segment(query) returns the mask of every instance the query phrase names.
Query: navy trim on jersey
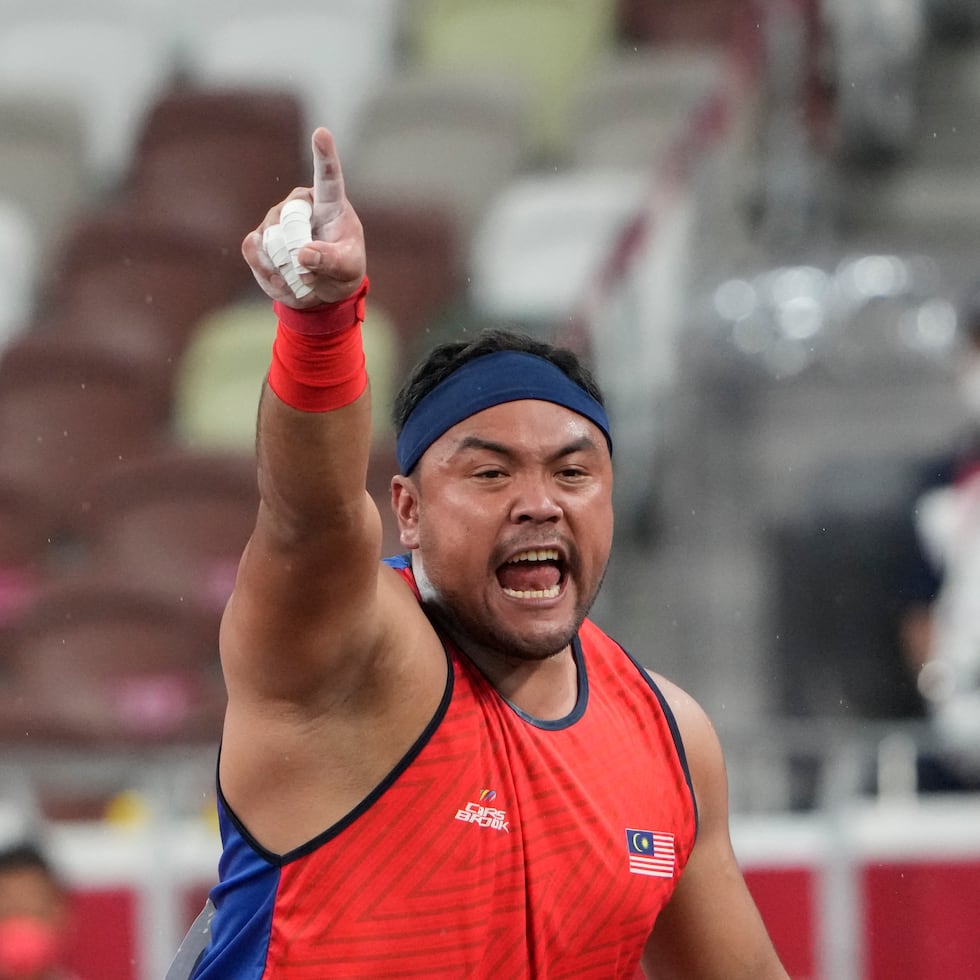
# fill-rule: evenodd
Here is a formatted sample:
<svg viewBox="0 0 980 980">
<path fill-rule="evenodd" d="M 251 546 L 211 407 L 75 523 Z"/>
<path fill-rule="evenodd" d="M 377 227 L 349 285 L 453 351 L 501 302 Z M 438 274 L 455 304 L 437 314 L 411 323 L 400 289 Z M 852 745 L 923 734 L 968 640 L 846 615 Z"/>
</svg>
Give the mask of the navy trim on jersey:
<svg viewBox="0 0 980 980">
<path fill-rule="evenodd" d="M 588 680 L 579 639 L 577 635 L 572 640 L 572 651 L 577 673 L 577 686 L 576 703 L 568 714 L 561 718 L 553 720 L 540 719 L 524 711 L 508 699 L 501 699 L 523 720 L 534 727 L 544 730 L 558 731 L 570 726 L 580 719 L 584 713 L 588 703 Z M 396 569 L 411 569 L 411 561 L 409 553 L 384 558 L 382 562 Z M 470 663 L 479 671 L 479 667 L 461 650 L 454 647 Z"/>
<path fill-rule="evenodd" d="M 428 724 L 400 760 L 360 804 L 305 844 L 279 856 L 259 846 L 228 806 L 219 784 L 219 817 L 224 848 L 219 862 L 220 880 L 210 893 L 217 913 L 210 925 L 213 934 L 192 968 L 190 980 L 256 980 L 265 975 L 273 933 L 277 896 L 282 879 L 290 877 L 284 866 L 317 850 L 358 819 L 387 791 L 397 792 L 392 786 L 434 738 L 448 716 L 454 725 L 466 716 L 449 715 L 455 686 L 456 650 L 443 639 L 442 643 L 447 663 L 447 678 L 442 698 Z M 625 663 L 620 666 L 616 650 L 635 666 L 656 698 L 667 726 L 666 732 L 661 726 L 654 707 L 633 683 L 628 683 L 630 699 L 648 705 L 651 721 L 655 721 L 659 737 L 649 748 L 656 749 L 657 765 L 664 750 L 671 774 L 670 803 L 685 828 L 685 846 L 693 822 L 696 835 L 698 814 L 687 760 L 676 719 L 660 689 L 644 668 L 618 644 L 601 634 L 597 654 L 604 664 L 598 677 L 605 678 L 607 658 L 611 669 L 629 676 Z M 567 729 L 585 714 L 590 688 L 582 642 L 577 634 L 570 645 L 577 672 L 577 697 L 572 711 L 562 719 L 547 721 L 533 718 L 505 701 L 520 719 L 540 729 Z M 690 793 L 692 808 L 687 810 L 681 786 L 676 783 L 676 768 L 662 739 L 671 738 Z M 410 569 L 410 556 L 404 555 L 383 560 L 394 569 Z M 468 675 L 462 687 L 473 685 L 475 697 L 480 686 Z M 515 734 L 521 725 L 510 723 L 507 729 Z M 194 955 L 188 944 L 187 959 Z"/>
<path fill-rule="evenodd" d="M 644 680 L 654 693 L 659 701 L 669 728 L 671 732 L 680 763 L 682 767 L 689 790 L 694 808 L 695 824 L 695 833 L 697 832 L 699 821 L 698 805 L 684 745 L 676 718 L 665 696 L 646 668 L 641 665 L 627 650 L 617 643 L 624 654 L 634 665 Z"/>
<path fill-rule="evenodd" d="M 233 811 L 223 794 L 219 781 L 217 791 L 221 805 L 230 821 L 250 847 L 271 866 L 281 867 L 312 852 L 340 833 L 372 805 L 416 758 L 431 738 L 447 713 L 454 689 L 454 671 L 449 651 L 444 648 L 447 666 L 447 679 L 442 698 L 433 716 L 412 745 L 392 769 L 366 797 L 343 817 L 309 841 L 283 854 L 277 854 L 265 848 L 255 839 Z"/>
<path fill-rule="evenodd" d="M 570 727 L 582 717 L 586 710 L 588 699 L 588 680 L 583 656 L 579 639 L 577 635 L 573 639 L 571 645 L 572 653 L 577 672 L 577 691 L 576 702 L 571 711 L 562 718 L 551 720 L 540 719 L 526 712 L 509 700 L 504 699 L 508 706 L 523 720 L 534 727 L 544 730 L 557 731 Z"/>
</svg>

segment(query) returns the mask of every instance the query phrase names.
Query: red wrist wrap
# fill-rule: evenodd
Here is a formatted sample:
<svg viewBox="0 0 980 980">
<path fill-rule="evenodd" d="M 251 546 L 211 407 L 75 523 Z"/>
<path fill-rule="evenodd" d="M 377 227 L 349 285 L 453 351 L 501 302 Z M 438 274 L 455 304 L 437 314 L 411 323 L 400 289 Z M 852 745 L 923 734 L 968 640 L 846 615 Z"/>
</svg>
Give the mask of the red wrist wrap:
<svg viewBox="0 0 980 980">
<path fill-rule="evenodd" d="M 367 379 L 360 327 L 364 319 L 365 299 L 369 284 L 366 276 L 358 292 L 339 302 L 301 311 L 276 302 L 273 308 L 279 320 L 268 378 L 269 387 L 286 404 L 301 411 L 322 412 L 339 408 L 354 402 L 366 388 Z"/>
</svg>

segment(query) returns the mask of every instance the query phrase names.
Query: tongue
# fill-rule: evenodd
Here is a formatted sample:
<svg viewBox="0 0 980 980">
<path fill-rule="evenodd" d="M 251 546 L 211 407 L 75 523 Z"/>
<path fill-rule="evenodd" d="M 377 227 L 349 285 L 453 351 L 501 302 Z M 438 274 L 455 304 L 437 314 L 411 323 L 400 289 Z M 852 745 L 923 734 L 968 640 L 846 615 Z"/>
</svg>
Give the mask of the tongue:
<svg viewBox="0 0 980 980">
<path fill-rule="evenodd" d="M 514 591 L 541 591 L 549 589 L 558 584 L 560 580 L 560 571 L 554 564 L 543 562 L 520 562 L 520 563 L 504 565 L 498 571 L 498 579 L 502 587 Z"/>
</svg>

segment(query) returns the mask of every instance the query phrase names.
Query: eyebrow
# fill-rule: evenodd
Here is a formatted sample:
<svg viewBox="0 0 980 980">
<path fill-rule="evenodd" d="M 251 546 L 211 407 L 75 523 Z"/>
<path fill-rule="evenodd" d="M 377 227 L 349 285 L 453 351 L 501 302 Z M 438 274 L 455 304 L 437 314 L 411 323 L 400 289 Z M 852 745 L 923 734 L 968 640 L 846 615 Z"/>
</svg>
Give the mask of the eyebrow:
<svg viewBox="0 0 980 980">
<path fill-rule="evenodd" d="M 463 438 L 458 445 L 453 455 L 459 455 L 471 450 L 479 450 L 491 452 L 509 458 L 514 458 L 518 454 L 509 446 L 474 435 L 470 435 Z M 586 434 L 575 439 L 559 449 L 548 458 L 550 462 L 573 454 L 577 452 L 593 450 L 597 449 L 597 443 Z"/>
</svg>

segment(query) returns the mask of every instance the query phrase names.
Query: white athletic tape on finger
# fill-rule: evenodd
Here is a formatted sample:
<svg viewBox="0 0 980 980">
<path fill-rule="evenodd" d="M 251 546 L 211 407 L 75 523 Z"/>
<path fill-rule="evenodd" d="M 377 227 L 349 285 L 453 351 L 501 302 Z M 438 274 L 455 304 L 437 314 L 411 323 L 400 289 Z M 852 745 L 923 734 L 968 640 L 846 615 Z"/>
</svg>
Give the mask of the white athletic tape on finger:
<svg viewBox="0 0 980 980">
<path fill-rule="evenodd" d="M 280 223 L 284 224 L 288 221 L 294 218 L 299 218 L 308 223 L 312 220 L 312 206 L 308 201 L 297 198 L 286 202 L 280 210 Z"/>
<path fill-rule="evenodd" d="M 296 298 L 301 299 L 312 294 L 313 290 L 301 281 L 300 275 L 303 269 L 298 268 L 287 246 L 283 229 L 279 224 L 267 227 L 263 234 L 263 246 L 270 259 L 279 271 Z"/>
<path fill-rule="evenodd" d="M 280 223 L 285 237 L 286 243 L 298 271 L 302 273 L 308 271 L 299 263 L 296 253 L 313 239 L 311 226 L 312 212 L 312 205 L 304 199 L 292 199 L 284 204 L 280 212 Z"/>
<path fill-rule="evenodd" d="M 299 290 L 305 287 L 301 280 L 299 275 L 291 265 L 287 265 L 280 270 L 284 279 L 294 294 Z"/>
<path fill-rule="evenodd" d="M 299 276 L 291 266 L 288 266 L 282 270 L 283 277 L 292 292 L 296 298 L 301 299 L 312 294 L 313 292 L 312 288 L 303 283 L 300 279 Z"/>
<path fill-rule="evenodd" d="M 283 277 L 296 297 L 300 299 L 312 294 L 312 288 L 303 283 L 294 269 L 290 266 L 283 270 Z"/>
<path fill-rule="evenodd" d="M 310 222 L 297 217 L 288 220 L 281 225 L 282 230 L 287 246 L 291 252 L 298 249 L 312 241 L 312 231 Z"/>
<path fill-rule="evenodd" d="M 274 225 L 266 228 L 263 234 L 263 246 L 270 259 L 276 267 L 282 270 L 284 266 L 291 266 L 291 259 L 283 231 L 280 225 Z"/>
<path fill-rule="evenodd" d="M 281 225 L 287 246 L 295 267 L 301 274 L 309 271 L 298 261 L 298 251 L 312 241 L 312 231 L 310 221 L 299 215 L 290 215 Z"/>
<path fill-rule="evenodd" d="M 288 234 L 289 230 L 288 228 L 286 241 L 288 252 L 291 258 L 292 264 L 297 273 L 302 274 L 311 271 L 301 263 L 298 258 L 299 250 L 312 242 L 309 226 L 304 228 L 294 229 L 292 235 Z"/>
</svg>

